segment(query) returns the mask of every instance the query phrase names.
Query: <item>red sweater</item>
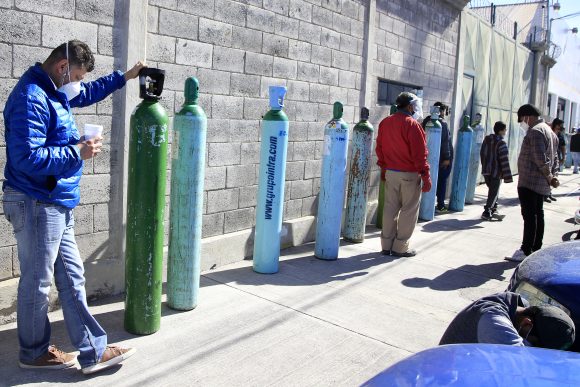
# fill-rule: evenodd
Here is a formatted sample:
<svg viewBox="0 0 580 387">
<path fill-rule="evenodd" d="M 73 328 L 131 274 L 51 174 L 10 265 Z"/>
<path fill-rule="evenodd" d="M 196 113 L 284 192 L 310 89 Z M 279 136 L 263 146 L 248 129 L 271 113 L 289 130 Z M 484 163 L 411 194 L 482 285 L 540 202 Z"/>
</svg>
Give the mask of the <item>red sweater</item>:
<svg viewBox="0 0 580 387">
<path fill-rule="evenodd" d="M 428 151 L 427 151 L 425 135 L 421 125 L 409 115 L 400 111 L 382 120 L 379 125 L 378 136 L 376 142 L 376 152 L 378 159 L 378 165 L 383 169 L 387 169 L 405 172 L 417 172 L 421 174 L 429 172 L 429 166 L 427 162 Z"/>
</svg>

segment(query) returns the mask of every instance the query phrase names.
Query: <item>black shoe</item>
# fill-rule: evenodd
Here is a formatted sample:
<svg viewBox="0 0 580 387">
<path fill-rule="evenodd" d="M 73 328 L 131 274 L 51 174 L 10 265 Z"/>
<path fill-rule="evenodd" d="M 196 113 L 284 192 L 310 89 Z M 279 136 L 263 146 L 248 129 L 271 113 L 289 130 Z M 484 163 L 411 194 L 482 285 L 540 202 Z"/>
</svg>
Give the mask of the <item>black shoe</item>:
<svg viewBox="0 0 580 387">
<path fill-rule="evenodd" d="M 546 198 L 545 196 L 543 200 L 545 201 L 543 202 L 549 203 L 553 202 L 549 199 L 550 198 L 546 196 Z"/>
<path fill-rule="evenodd" d="M 416 255 L 417 254 L 415 250 L 414 249 L 410 249 L 405 252 L 400 253 L 393 250 L 391 250 L 391 254 L 392 256 L 401 257 L 412 257 Z"/>
<path fill-rule="evenodd" d="M 557 200 L 554 196 L 550 195 L 547 197 L 552 201 L 557 201 Z"/>
<path fill-rule="evenodd" d="M 481 218 L 485 220 L 490 221 L 492 220 L 492 214 L 488 211 L 484 211 L 481 216 Z"/>
<path fill-rule="evenodd" d="M 386 255 L 390 256 L 391 254 L 391 250 L 382 250 L 381 253 L 382 255 Z"/>
</svg>

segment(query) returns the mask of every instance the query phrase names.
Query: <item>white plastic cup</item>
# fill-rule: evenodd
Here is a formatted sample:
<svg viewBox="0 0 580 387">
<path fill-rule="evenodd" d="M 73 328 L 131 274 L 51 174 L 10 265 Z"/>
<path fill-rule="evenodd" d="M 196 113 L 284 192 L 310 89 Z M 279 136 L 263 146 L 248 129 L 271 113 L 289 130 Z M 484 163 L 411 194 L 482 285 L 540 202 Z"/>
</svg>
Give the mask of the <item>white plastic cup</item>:
<svg viewBox="0 0 580 387">
<path fill-rule="evenodd" d="M 101 125 L 89 124 L 85 124 L 84 129 L 84 136 L 85 140 L 88 140 L 98 136 L 101 136 L 103 131 L 103 126 Z"/>
</svg>

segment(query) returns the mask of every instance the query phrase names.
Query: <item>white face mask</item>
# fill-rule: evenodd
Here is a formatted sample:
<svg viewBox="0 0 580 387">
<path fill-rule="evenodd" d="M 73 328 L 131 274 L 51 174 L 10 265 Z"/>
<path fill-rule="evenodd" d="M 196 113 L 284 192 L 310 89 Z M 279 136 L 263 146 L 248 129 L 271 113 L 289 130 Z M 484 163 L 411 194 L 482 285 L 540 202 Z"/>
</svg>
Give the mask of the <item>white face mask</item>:
<svg viewBox="0 0 580 387">
<path fill-rule="evenodd" d="M 524 121 L 522 121 L 518 124 L 520 124 L 520 128 L 525 131 L 527 131 L 529 128 L 529 124 Z"/>
<path fill-rule="evenodd" d="M 69 101 L 73 99 L 80 94 L 81 88 L 81 81 L 72 82 L 70 75 L 70 69 L 68 53 L 68 43 L 67 41 L 66 48 L 67 70 L 67 74 L 69 79 L 69 83 L 62 85 L 58 90 L 66 95 Z M 64 76 L 63 78 L 63 84 L 64 82 Z"/>
</svg>

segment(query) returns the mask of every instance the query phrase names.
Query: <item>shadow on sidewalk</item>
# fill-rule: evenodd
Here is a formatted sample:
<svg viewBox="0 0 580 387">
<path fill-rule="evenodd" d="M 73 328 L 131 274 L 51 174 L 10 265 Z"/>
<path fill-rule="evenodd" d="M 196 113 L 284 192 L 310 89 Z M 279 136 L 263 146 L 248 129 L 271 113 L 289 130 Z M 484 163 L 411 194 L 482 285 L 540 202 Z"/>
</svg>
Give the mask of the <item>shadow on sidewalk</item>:
<svg viewBox="0 0 580 387">
<path fill-rule="evenodd" d="M 469 219 L 465 220 L 455 219 L 444 219 L 442 220 L 431 221 L 426 223 L 422 223 L 422 231 L 430 233 L 440 232 L 445 231 L 460 231 L 472 229 L 479 229 L 484 227 L 480 225 L 478 225 L 484 221 L 481 219 Z"/>
<path fill-rule="evenodd" d="M 506 270 L 510 270 L 517 266 L 517 263 L 504 261 L 477 265 L 464 265 L 457 268 L 448 270 L 437 277 L 433 279 L 422 278 L 416 277 L 403 280 L 402 283 L 405 286 L 415 288 L 423 288 L 427 287 L 434 290 L 441 291 L 451 291 L 464 288 L 479 287 L 491 279 L 501 281 L 507 279 L 503 274 Z"/>
</svg>

